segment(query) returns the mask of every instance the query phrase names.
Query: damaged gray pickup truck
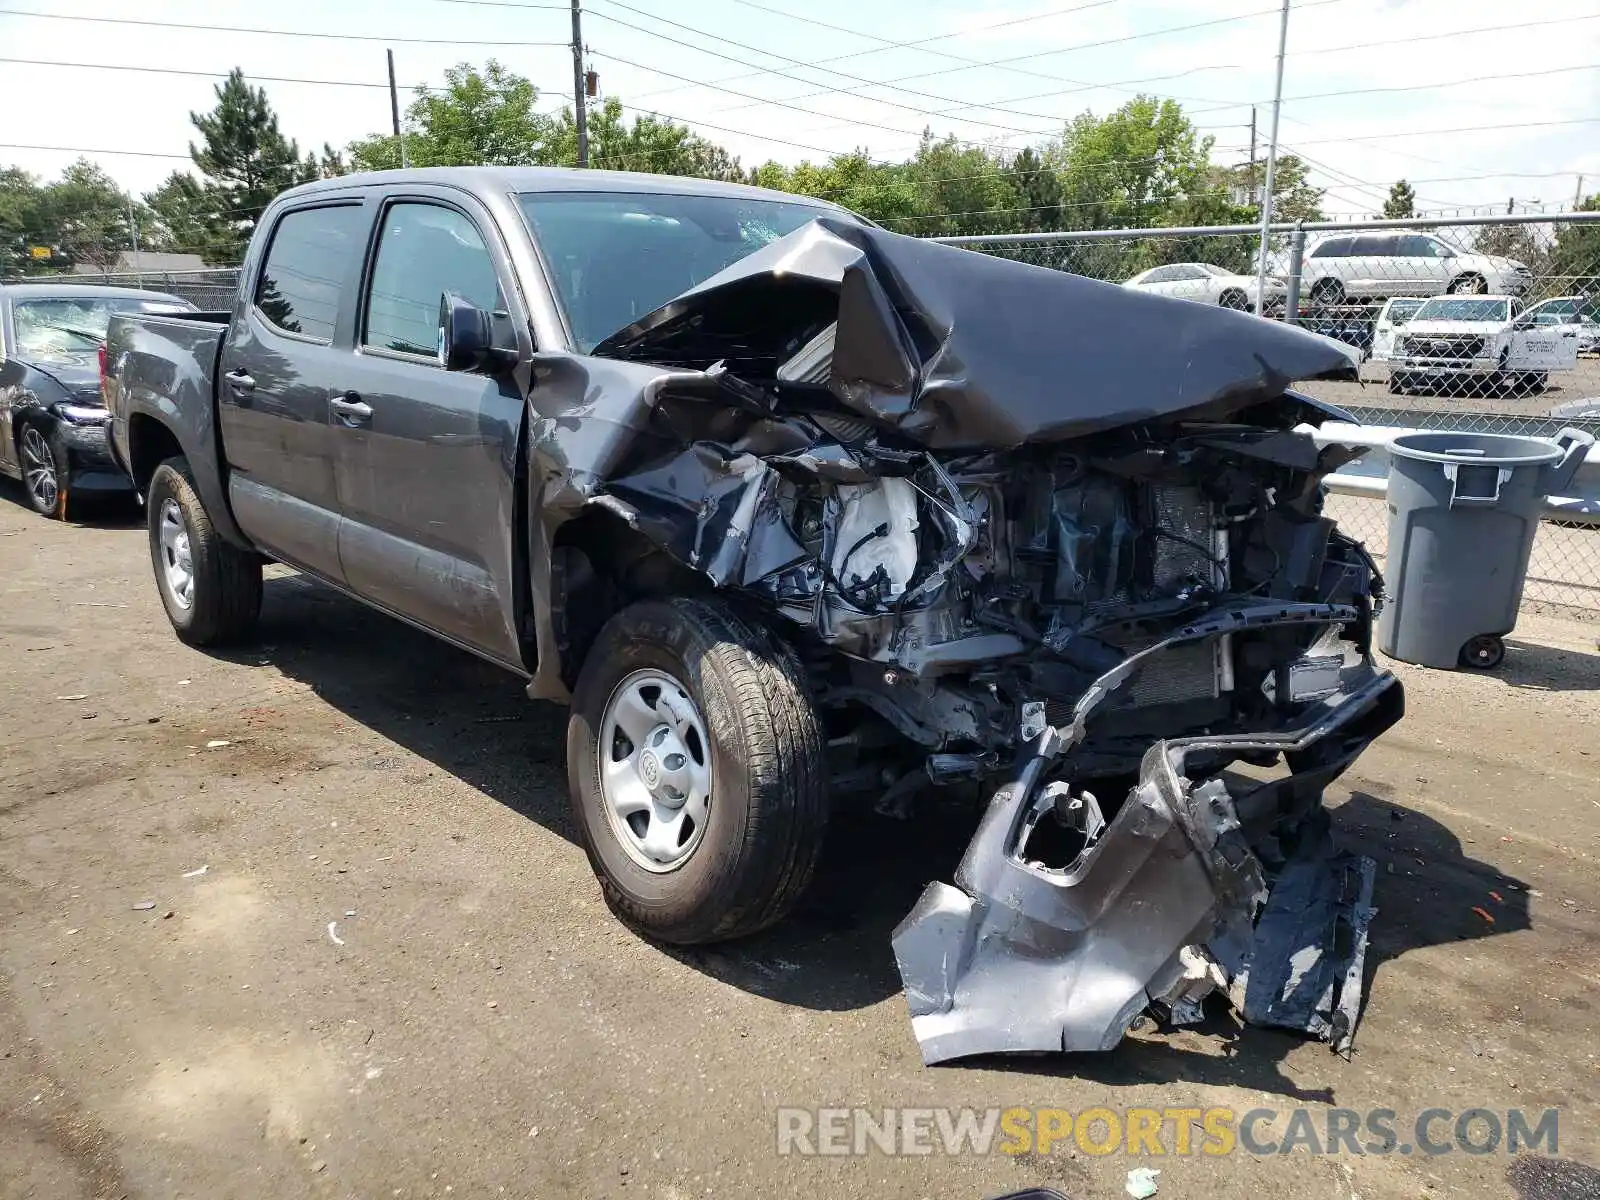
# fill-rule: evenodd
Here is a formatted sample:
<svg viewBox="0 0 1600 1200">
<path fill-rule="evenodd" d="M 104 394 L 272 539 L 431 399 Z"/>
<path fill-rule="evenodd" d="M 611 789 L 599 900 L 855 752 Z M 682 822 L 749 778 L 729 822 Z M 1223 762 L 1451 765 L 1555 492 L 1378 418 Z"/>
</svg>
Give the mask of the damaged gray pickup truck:
<svg viewBox="0 0 1600 1200">
<path fill-rule="evenodd" d="M 1363 548 L 1322 515 L 1322 477 L 1345 460 L 1304 431 L 1330 414 L 1291 382 L 1354 375 L 1347 348 L 1279 324 L 889 233 L 817 200 L 703 181 L 582 171 L 459 168 L 348 176 L 285 192 L 260 220 L 231 313 L 115 318 L 104 367 L 114 450 L 147 500 L 151 556 L 163 604 L 179 636 L 201 646 L 248 636 L 262 603 L 262 562 L 276 559 L 525 676 L 530 696 L 570 702 L 567 769 L 578 828 L 611 907 L 642 933 L 680 945 L 752 934 L 789 912 L 811 878 L 832 811 L 854 803 L 913 820 L 927 802 L 967 798 L 978 827 L 953 884 L 932 882 L 893 940 L 926 1061 L 990 1051 L 1107 1049 L 1147 1006 L 1180 1023 L 1220 990 L 1250 1019 L 1348 1043 L 1359 1008 L 1373 866 L 1334 849 L 1322 790 L 1402 712 L 1401 688 L 1370 657 L 1379 576 Z"/>
</svg>

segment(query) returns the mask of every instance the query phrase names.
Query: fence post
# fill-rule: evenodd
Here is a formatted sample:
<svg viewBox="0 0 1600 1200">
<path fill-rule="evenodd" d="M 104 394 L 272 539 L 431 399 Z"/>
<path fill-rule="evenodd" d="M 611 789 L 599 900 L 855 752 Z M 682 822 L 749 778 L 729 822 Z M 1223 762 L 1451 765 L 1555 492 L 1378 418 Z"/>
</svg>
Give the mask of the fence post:
<svg viewBox="0 0 1600 1200">
<path fill-rule="evenodd" d="M 1302 222 L 1298 222 L 1291 234 L 1285 315 L 1286 322 L 1297 323 L 1300 317 L 1299 306 L 1305 242 L 1305 234 Z"/>
</svg>

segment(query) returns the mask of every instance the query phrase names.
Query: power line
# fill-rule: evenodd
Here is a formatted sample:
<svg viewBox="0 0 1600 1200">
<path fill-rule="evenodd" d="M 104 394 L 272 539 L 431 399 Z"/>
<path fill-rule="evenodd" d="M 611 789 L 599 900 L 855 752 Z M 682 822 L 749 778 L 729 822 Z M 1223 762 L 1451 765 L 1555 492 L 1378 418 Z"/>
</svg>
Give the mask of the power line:
<svg viewBox="0 0 1600 1200">
<path fill-rule="evenodd" d="M 27 150 L 85 154 L 99 154 L 172 159 L 191 160 L 189 154 L 177 154 L 119 149 L 53 146 L 49 145 L 19 144 L 0 143 L 0 148 L 12 150 Z"/>
<path fill-rule="evenodd" d="M 975 27 L 899 42 L 891 42 L 878 49 L 856 51 L 819 60 L 816 65 L 830 64 L 880 53 L 890 49 L 921 49 L 933 43 L 967 35 L 1070 14 L 1108 5 L 1118 0 L 1092 0 L 1092 2 L 1063 10 L 1041 12 L 1022 17 L 1012 18 Z M 752 77 L 746 74 L 712 82 L 717 83 L 732 82 Z M 987 65 L 978 60 L 958 59 L 973 65 Z M 660 94 L 681 89 L 664 89 Z M 761 5 L 747 5 L 760 9 Z M 747 0 L 734 0 L 736 4 Z M 889 80 L 888 84 L 902 80 Z"/>
<path fill-rule="evenodd" d="M 1237 15 L 1210 19 L 1179 26 L 1171 26 L 1095 41 L 1082 43 L 998 59 L 970 62 L 963 65 L 904 75 L 881 81 L 880 85 L 885 86 L 906 81 L 962 72 L 982 67 L 996 67 L 1089 49 L 1101 48 L 1149 38 L 1213 27 L 1267 15 L 1277 16 L 1281 14 L 1281 6 Z M 1303 9 L 1345 2 L 1345 0 L 1306 0 L 1297 7 Z M 808 93 L 783 98 L 791 101 L 811 98 L 822 93 Z"/>
<path fill-rule="evenodd" d="M 601 1 L 713 40 L 744 48 L 794 65 L 822 71 L 853 80 L 866 87 L 882 87 L 951 105 L 938 111 L 872 96 L 859 95 L 861 88 L 831 88 L 808 95 L 843 95 L 928 116 L 948 116 L 970 110 L 982 110 L 1060 124 L 1061 116 L 1003 107 L 1006 102 L 958 101 L 954 98 L 911 89 L 816 65 L 724 37 L 693 26 L 645 12 L 616 0 Z M 1236 68 L 1235 63 L 1224 66 L 1201 66 L 1159 76 L 1104 82 L 1083 82 L 1076 87 L 1021 98 L 1034 99 L 1099 89 L 1130 90 L 1121 86 L 1184 77 L 1204 71 Z M 602 11 L 591 10 L 591 15 L 629 29 L 723 60 L 750 66 L 759 65 L 625 21 Z M 1036 137 L 1048 131 L 1023 129 L 973 117 L 956 117 L 960 121 L 984 125 Z M 758 75 L 775 75 L 813 86 L 814 82 L 777 69 L 765 68 Z M 715 83 L 698 83 L 700 87 L 720 91 L 730 91 Z M 1216 104 L 1212 97 L 1172 97 Z M 748 106 L 738 106 L 734 111 L 768 102 L 763 100 Z M 472 0 L 484 4 L 491 0 Z"/>
<path fill-rule="evenodd" d="M 703 37 L 763 54 L 789 64 L 832 74 L 870 86 L 879 86 L 876 81 L 850 73 L 813 65 L 778 53 L 723 37 L 664 17 L 659 17 L 615 0 L 603 0 L 606 3 Z M 622 20 L 603 11 L 589 9 L 589 15 L 658 39 L 726 61 L 754 67 L 759 65 Z M 927 116 L 943 115 L 932 110 L 874 97 L 860 96 L 859 99 Z M 955 98 L 882 84 L 896 91 L 949 104 L 956 103 Z M 772 68 L 764 68 L 763 73 L 777 76 L 813 87 L 814 81 Z M 1038 131 L 1019 129 L 1013 126 L 975 119 L 970 122 L 1033 135 Z M 993 106 L 975 104 L 959 104 L 960 108 L 989 108 Z M 829 89 L 842 93 L 844 89 Z"/>
<path fill-rule="evenodd" d="M 158 74 L 212 79 L 227 78 L 230 72 L 220 72 L 144 66 L 39 60 L 0 57 L 0 63 L 48 67 Z M 313 79 L 294 77 L 282 77 L 250 74 L 247 81 L 382 89 L 387 91 L 388 83 L 347 80 Z M 399 85 L 406 91 L 413 91 L 420 87 L 431 86 L 426 84 Z"/>
<path fill-rule="evenodd" d="M 544 47 L 567 46 L 567 42 L 537 41 L 516 41 L 504 39 L 448 39 L 400 37 L 377 34 L 354 34 L 237 27 L 128 18 L 118 18 L 0 9 L 0 15 L 39 19 L 226 33 L 302 38 L 432 45 Z"/>
</svg>

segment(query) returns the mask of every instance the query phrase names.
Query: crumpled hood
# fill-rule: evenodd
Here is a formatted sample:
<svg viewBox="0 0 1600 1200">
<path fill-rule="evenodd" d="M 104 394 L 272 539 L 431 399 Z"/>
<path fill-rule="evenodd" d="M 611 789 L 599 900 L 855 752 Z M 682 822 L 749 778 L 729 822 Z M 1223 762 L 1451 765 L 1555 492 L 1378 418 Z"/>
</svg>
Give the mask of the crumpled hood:
<svg viewBox="0 0 1600 1200">
<path fill-rule="evenodd" d="M 1356 377 L 1358 356 L 1343 344 L 1247 314 L 1143 293 L 1065 273 L 824 216 L 761 249 L 600 343 L 594 355 L 702 369 L 723 360 L 735 374 L 771 376 L 776 367 L 837 320 L 827 387 L 842 404 L 882 426 L 933 449 L 989 449 L 1060 440 L 1172 414 L 1216 415 L 1278 396 L 1295 380 Z"/>
<path fill-rule="evenodd" d="M 100 379 L 97 354 L 85 355 L 64 355 L 46 360 L 36 360 L 29 363 L 34 369 L 50 378 L 60 385 L 74 402 L 85 404 L 100 404 Z"/>
</svg>

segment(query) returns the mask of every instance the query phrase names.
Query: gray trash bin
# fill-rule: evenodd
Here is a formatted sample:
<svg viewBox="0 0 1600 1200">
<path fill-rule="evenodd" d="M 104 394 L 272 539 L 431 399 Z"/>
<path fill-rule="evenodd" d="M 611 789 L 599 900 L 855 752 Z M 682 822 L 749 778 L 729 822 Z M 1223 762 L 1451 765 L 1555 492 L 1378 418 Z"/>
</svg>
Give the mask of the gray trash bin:
<svg viewBox="0 0 1600 1200">
<path fill-rule="evenodd" d="M 1545 498 L 1569 485 L 1594 437 L 1568 427 L 1556 442 L 1532 437 L 1438 432 L 1407 434 L 1393 439 L 1387 493 L 1389 516 L 1387 560 L 1388 599 L 1379 621 L 1378 644 L 1384 654 L 1406 661 L 1439 668 L 1498 666 L 1504 655 L 1503 637 L 1515 627 L 1530 552 Z"/>
</svg>

